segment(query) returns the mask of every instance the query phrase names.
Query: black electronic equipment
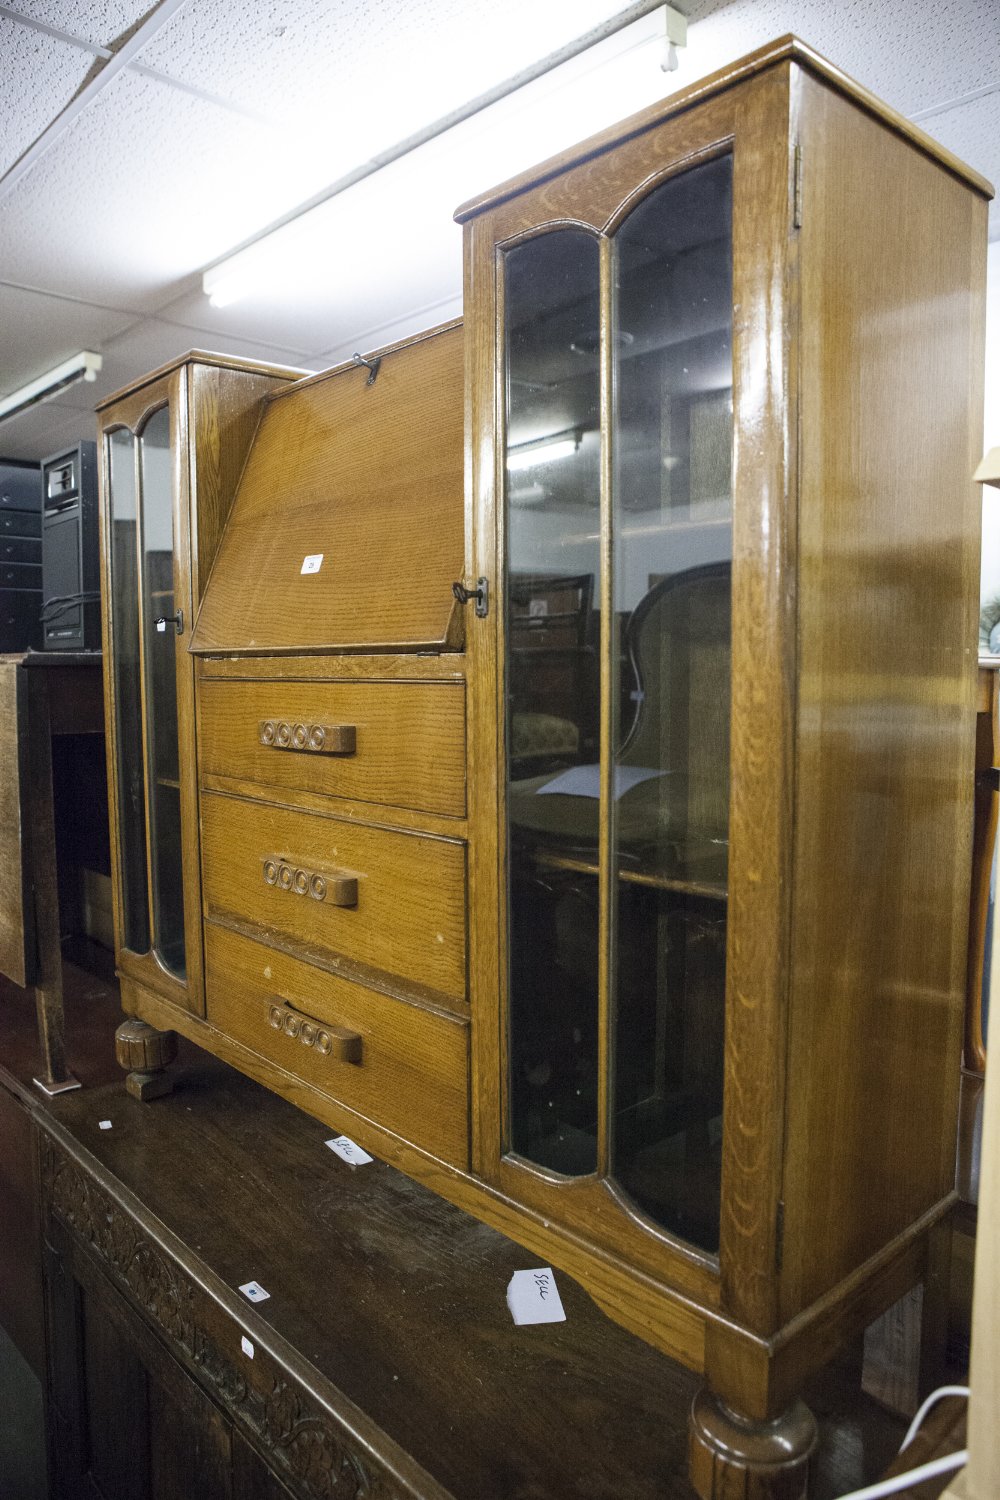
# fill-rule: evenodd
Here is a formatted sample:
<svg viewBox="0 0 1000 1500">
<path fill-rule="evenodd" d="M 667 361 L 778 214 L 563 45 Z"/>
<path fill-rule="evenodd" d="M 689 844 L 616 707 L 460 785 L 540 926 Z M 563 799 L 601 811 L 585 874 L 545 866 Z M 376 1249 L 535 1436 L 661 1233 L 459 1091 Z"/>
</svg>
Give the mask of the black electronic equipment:
<svg viewBox="0 0 1000 1500">
<path fill-rule="evenodd" d="M 83 440 L 73 448 L 45 460 L 42 465 L 42 648 L 49 650 L 83 650 L 100 649 L 101 644 L 96 443 Z"/>
<path fill-rule="evenodd" d="M 42 596 L 41 577 L 41 485 L 39 464 L 14 459 L 0 459 L 0 653 L 15 653 L 39 647 L 41 638 L 40 609 Z"/>
</svg>

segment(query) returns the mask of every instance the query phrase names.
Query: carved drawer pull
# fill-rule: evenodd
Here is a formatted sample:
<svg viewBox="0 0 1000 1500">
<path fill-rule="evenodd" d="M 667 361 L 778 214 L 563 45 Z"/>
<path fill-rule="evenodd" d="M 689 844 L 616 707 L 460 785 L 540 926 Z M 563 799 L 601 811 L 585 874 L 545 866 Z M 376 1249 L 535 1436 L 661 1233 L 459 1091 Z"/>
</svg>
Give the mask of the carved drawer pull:
<svg viewBox="0 0 1000 1500">
<path fill-rule="evenodd" d="M 270 748 L 337 755 L 350 755 L 356 753 L 356 726 L 348 724 L 332 725 L 298 723 L 294 724 L 277 720 L 259 721 L 258 734 L 261 745 Z"/>
<path fill-rule="evenodd" d="M 301 1044 L 335 1060 L 361 1066 L 363 1049 L 361 1035 L 346 1028 L 320 1022 L 299 1012 L 287 1000 L 271 1004 L 268 1017 L 270 1026 L 291 1039 L 297 1039 Z"/>
<path fill-rule="evenodd" d="M 298 867 L 279 857 L 268 857 L 263 862 L 262 873 L 265 884 L 301 896 L 307 896 L 315 900 L 342 907 L 355 907 L 358 901 L 358 877 L 341 872 L 314 872 Z"/>
</svg>

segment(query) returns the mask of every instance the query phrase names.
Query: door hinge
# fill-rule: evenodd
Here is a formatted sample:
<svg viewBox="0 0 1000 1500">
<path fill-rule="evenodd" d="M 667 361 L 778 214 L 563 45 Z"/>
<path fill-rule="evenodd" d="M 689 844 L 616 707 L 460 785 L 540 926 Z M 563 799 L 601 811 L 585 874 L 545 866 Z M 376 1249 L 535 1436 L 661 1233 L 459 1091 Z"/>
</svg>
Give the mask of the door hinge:
<svg viewBox="0 0 1000 1500">
<path fill-rule="evenodd" d="M 779 1200 L 776 1208 L 775 1231 L 775 1269 L 779 1274 L 782 1269 L 783 1259 L 784 1224 L 785 1208 L 783 1200 Z"/>
<path fill-rule="evenodd" d="M 802 165 L 802 149 L 800 144 L 795 144 L 793 158 L 793 227 L 799 229 L 802 225 L 802 204 L 803 188 Z"/>
<path fill-rule="evenodd" d="M 466 587 L 459 581 L 452 583 L 452 591 L 455 598 L 461 605 L 475 599 L 475 615 L 480 618 L 484 618 L 488 615 L 489 601 L 489 585 L 486 577 L 478 577 L 476 589 L 470 589 Z"/>
</svg>

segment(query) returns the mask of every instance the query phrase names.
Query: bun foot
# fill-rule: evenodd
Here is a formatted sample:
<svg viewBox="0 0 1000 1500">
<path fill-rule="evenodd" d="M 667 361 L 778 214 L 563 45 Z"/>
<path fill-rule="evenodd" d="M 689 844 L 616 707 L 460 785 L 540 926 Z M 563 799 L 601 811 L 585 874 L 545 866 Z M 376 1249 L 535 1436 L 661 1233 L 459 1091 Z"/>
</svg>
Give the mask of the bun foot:
<svg viewBox="0 0 1000 1500">
<path fill-rule="evenodd" d="M 716 1398 L 706 1387 L 694 1397 L 689 1424 L 689 1474 L 694 1489 L 701 1500 L 805 1500 L 808 1490 L 809 1462 L 817 1441 L 817 1427 L 813 1415 L 800 1400 L 781 1416 L 768 1422 L 744 1418 Z"/>
<path fill-rule="evenodd" d="M 130 1017 L 120 1024 L 115 1033 L 116 1060 L 127 1072 L 125 1083 L 126 1091 L 133 1097 L 144 1102 L 169 1094 L 174 1086 L 165 1069 L 174 1060 L 177 1050 L 176 1034 L 172 1031 L 159 1031 L 140 1019 Z"/>
</svg>

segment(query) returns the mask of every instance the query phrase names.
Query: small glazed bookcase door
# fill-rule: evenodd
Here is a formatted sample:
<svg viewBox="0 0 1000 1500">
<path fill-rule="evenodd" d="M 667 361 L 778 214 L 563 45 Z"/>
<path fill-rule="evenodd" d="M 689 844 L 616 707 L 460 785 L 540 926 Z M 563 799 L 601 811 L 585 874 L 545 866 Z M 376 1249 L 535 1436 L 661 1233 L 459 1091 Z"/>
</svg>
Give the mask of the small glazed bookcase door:
<svg viewBox="0 0 1000 1500">
<path fill-rule="evenodd" d="M 191 726 L 192 669 L 186 646 L 191 619 L 184 401 L 184 371 L 144 389 L 104 414 L 104 515 L 103 522 L 110 741 L 109 755 L 115 870 L 116 928 L 121 973 L 188 1010 L 202 1010 L 200 926 L 196 888 L 192 893 L 190 875 L 197 863 L 184 855 L 194 844 Z"/>
<path fill-rule="evenodd" d="M 472 642 L 477 680 L 497 682 L 492 732 L 502 749 L 494 799 L 474 775 L 477 828 L 495 818 L 497 937 L 492 973 L 498 996 L 499 1119 L 477 1118 L 480 1168 L 522 1202 L 711 1305 L 725 1299 L 727 1249 L 774 1272 L 768 1225 L 778 1197 L 781 1141 L 774 1103 L 780 1095 L 780 880 L 760 882 L 783 857 L 784 701 L 781 674 L 754 659 L 749 642 L 769 637 L 780 660 L 785 605 L 775 581 L 784 561 L 783 378 L 773 341 L 783 318 L 781 267 L 788 228 L 786 90 L 778 79 L 708 102 L 485 212 L 470 225 L 471 276 L 491 278 L 495 384 L 473 401 L 473 413 L 489 414 L 495 465 L 476 464 L 475 568 L 492 582 L 495 624 Z M 763 1065 L 771 1092 L 764 1135 L 744 1108 Z M 750 1175 L 755 1223 L 736 1225 L 728 1197 Z M 491 955 L 474 942 L 474 983 L 490 983 Z M 751 735 L 774 742 L 766 758 L 741 755 Z M 475 888 L 485 883 L 480 840 L 472 858 Z M 488 705 L 476 721 L 477 745 L 491 732 Z M 752 1320 L 768 1323 L 769 1281 Z M 489 338 L 485 314 L 471 336 Z"/>
</svg>

